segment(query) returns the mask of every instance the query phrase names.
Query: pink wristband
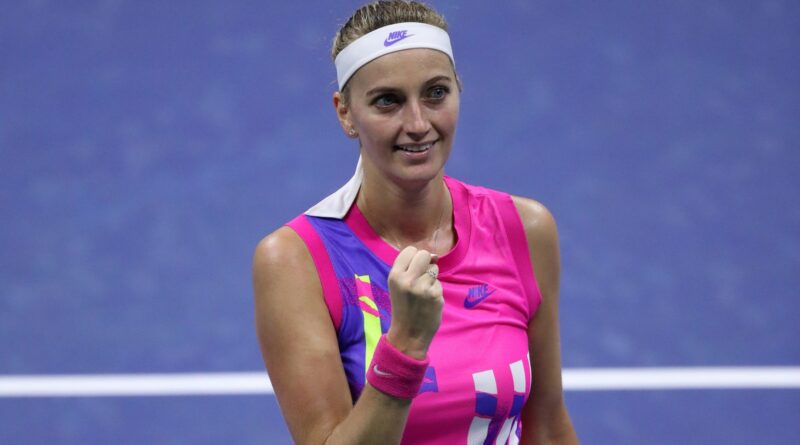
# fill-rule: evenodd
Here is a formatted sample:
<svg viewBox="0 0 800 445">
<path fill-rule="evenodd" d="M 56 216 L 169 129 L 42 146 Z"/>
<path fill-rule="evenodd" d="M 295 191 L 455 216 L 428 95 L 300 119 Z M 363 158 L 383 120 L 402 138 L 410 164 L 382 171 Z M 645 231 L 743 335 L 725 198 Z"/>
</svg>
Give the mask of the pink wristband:
<svg viewBox="0 0 800 445">
<path fill-rule="evenodd" d="M 388 395 L 405 399 L 411 399 L 416 396 L 422 383 L 429 361 L 427 357 L 423 360 L 415 359 L 404 354 L 394 347 L 386 338 L 385 334 L 380 337 L 376 348 L 366 377 L 371 386 Z"/>
</svg>

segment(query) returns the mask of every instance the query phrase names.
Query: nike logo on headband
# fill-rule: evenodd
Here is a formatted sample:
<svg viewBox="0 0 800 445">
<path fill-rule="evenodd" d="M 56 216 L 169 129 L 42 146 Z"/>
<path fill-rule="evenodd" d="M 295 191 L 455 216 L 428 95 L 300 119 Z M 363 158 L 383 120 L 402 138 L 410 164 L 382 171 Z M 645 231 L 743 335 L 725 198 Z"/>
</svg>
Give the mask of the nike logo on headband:
<svg viewBox="0 0 800 445">
<path fill-rule="evenodd" d="M 384 47 L 388 47 L 400 41 L 413 36 L 407 34 L 407 30 L 397 31 L 391 32 L 384 42 Z"/>
</svg>

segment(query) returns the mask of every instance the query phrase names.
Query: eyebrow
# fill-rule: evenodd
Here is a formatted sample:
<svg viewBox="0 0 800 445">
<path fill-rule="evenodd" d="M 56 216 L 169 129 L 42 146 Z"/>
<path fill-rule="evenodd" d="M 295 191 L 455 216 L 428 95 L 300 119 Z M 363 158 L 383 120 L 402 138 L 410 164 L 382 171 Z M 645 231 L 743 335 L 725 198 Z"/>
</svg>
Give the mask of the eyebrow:
<svg viewBox="0 0 800 445">
<path fill-rule="evenodd" d="M 398 88 L 383 86 L 378 86 L 366 92 L 365 96 L 369 97 L 377 94 L 390 92 L 394 92 L 398 90 Z M 443 81 L 452 82 L 452 77 L 445 75 L 438 75 L 428 80 L 424 83 L 425 87 L 435 83 Z"/>
</svg>

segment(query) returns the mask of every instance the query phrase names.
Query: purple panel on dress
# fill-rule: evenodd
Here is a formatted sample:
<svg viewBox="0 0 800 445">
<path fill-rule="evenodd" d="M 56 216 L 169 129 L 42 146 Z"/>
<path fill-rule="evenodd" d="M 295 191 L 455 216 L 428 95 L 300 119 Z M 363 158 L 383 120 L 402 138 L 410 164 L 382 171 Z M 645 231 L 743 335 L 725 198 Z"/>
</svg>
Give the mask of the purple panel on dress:
<svg viewBox="0 0 800 445">
<path fill-rule="evenodd" d="M 354 401 L 358 398 L 365 384 L 365 354 L 364 321 L 359 299 L 355 276 L 368 275 L 370 279 L 372 296 L 379 310 L 382 332 L 387 332 L 391 321 L 391 307 L 389 295 L 386 289 L 389 266 L 373 254 L 343 221 L 336 219 L 308 217 L 308 219 L 324 243 L 339 284 L 342 301 L 342 317 L 337 335 L 342 361 Z"/>
<path fill-rule="evenodd" d="M 476 394 L 476 413 L 481 416 L 486 417 L 494 417 L 497 409 L 497 397 L 486 393 L 478 392 Z"/>
<path fill-rule="evenodd" d="M 420 386 L 419 394 L 426 392 L 438 392 L 438 384 L 436 376 L 435 369 L 433 366 L 429 366 L 426 370 L 422 385 Z"/>
<path fill-rule="evenodd" d="M 513 397 L 513 402 L 511 410 L 508 417 L 514 417 L 520 414 L 525 402 L 525 396 L 516 394 Z"/>
</svg>

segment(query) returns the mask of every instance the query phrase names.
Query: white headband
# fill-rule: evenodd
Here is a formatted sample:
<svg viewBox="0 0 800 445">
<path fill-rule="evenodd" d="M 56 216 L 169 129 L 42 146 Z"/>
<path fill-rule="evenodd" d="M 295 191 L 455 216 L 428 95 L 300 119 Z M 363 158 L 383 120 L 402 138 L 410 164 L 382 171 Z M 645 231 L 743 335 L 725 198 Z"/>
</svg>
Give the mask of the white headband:
<svg viewBox="0 0 800 445">
<path fill-rule="evenodd" d="M 406 22 L 386 26 L 371 32 L 359 38 L 342 50 L 335 59 L 338 83 L 340 90 L 358 69 L 367 63 L 379 57 L 397 51 L 418 48 L 428 48 L 443 52 L 449 56 L 451 62 L 455 65 L 449 36 L 446 31 L 436 26 L 415 22 Z"/>
</svg>

